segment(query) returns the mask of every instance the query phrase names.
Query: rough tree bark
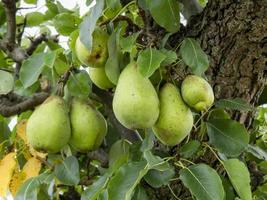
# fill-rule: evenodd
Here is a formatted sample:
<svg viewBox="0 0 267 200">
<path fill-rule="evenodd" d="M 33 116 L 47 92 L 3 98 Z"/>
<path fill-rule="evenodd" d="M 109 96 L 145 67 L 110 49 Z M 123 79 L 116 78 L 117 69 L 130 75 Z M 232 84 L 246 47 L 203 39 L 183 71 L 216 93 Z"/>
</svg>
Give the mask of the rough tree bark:
<svg viewBox="0 0 267 200">
<path fill-rule="evenodd" d="M 198 16 L 192 17 L 187 27 L 182 30 L 171 38 L 170 44 L 175 44 L 180 43 L 184 36 L 195 38 L 199 40 L 203 49 L 209 57 L 210 65 L 209 69 L 206 74 L 214 90 L 216 99 L 233 98 L 241 98 L 252 105 L 256 105 L 259 98 L 266 84 L 267 72 L 267 0 L 244 0 L 240 1 L 236 0 L 210 0 L 203 12 Z M 146 185 L 150 195 L 151 199 L 157 199 L 164 200 L 175 199 L 167 187 L 159 190 L 155 190 Z M 234 112 L 233 115 L 234 119 L 239 121 L 244 124 L 248 129 L 251 125 L 252 119 L 252 113 Z M 177 196 L 183 191 L 180 182 L 176 181 L 171 185 Z"/>
</svg>

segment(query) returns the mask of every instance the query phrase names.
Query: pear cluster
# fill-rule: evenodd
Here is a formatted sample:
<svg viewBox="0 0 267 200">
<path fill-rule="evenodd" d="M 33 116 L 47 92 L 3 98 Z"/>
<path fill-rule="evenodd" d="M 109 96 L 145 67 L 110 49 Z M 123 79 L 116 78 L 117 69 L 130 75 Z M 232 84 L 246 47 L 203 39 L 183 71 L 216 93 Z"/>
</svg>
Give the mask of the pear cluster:
<svg viewBox="0 0 267 200">
<path fill-rule="evenodd" d="M 211 86 L 201 77 L 191 75 L 185 78 L 182 84 L 182 89 L 181 94 L 177 87 L 170 83 L 166 83 L 160 90 L 158 95 L 149 79 L 142 76 L 139 71 L 136 63 L 132 62 L 125 67 L 120 76 L 118 82 L 115 92 L 113 102 L 113 109 L 116 117 L 121 124 L 130 129 L 134 130 L 139 129 L 152 128 L 155 135 L 163 144 L 171 146 L 179 144 L 190 132 L 193 126 L 193 115 L 190 107 L 197 111 L 202 111 L 208 109 L 212 104 L 214 100 L 213 92 Z"/>
<path fill-rule="evenodd" d="M 51 96 L 33 112 L 28 121 L 26 129 L 26 135 L 29 142 L 34 149 L 47 152 L 54 153 L 58 152 L 68 144 L 69 144 L 77 151 L 84 152 L 96 149 L 100 146 L 107 132 L 107 124 L 105 119 L 100 112 L 93 107 L 93 106 L 82 100 L 74 98 L 71 103 L 70 112 L 68 107 L 63 98 L 56 96 Z"/>
</svg>

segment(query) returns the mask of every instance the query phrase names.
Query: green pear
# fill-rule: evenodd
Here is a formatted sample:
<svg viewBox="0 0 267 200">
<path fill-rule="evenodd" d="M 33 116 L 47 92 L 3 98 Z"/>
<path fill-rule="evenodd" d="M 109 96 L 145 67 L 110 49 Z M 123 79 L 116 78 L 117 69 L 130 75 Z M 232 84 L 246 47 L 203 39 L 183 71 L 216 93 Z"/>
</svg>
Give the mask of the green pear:
<svg viewBox="0 0 267 200">
<path fill-rule="evenodd" d="M 182 84 L 181 90 L 182 96 L 185 102 L 191 107 L 198 111 L 201 111 L 206 110 L 213 104 L 214 100 L 214 94 L 212 88 L 208 82 L 202 78 L 198 76 L 192 75 L 188 75 L 184 80 Z"/>
<path fill-rule="evenodd" d="M 153 127 L 153 130 L 156 136 L 162 143 L 166 145 L 173 146 L 179 144 L 190 132 L 192 128 L 193 124 L 193 116 L 191 111 L 188 107 L 183 101 L 179 91 L 173 84 L 167 83 L 160 89 L 159 97 L 160 101 L 160 114 L 158 119 L 156 123 Z"/>
<path fill-rule="evenodd" d="M 159 113 L 159 100 L 156 92 L 154 88 L 149 79 L 142 76 L 138 70 L 136 63 L 133 62 L 127 65 L 120 75 L 117 86 L 115 92 L 113 102 L 113 107 L 114 113 L 119 122 L 126 127 L 130 129 L 143 129 L 152 127 L 156 121 L 158 117 Z"/>
<path fill-rule="evenodd" d="M 37 108 L 35 110 L 30 117 L 27 124 L 26 131 L 26 135 L 29 142 L 34 149 L 54 153 L 59 152 L 68 142 L 70 138 L 71 134 L 71 130 L 67 107 L 65 101 L 61 97 L 55 96 L 51 96 L 43 103 Z"/>
<path fill-rule="evenodd" d="M 101 144 L 107 132 L 107 124 L 105 119 L 102 114 L 91 105 L 84 101 L 79 99 L 73 99 L 71 104 L 70 121 L 71 119 L 72 134 L 71 138 L 69 142 L 72 147 L 77 151 L 84 152 L 97 149 Z"/>
<path fill-rule="evenodd" d="M 77 38 L 75 46 L 76 53 L 79 60 L 84 64 L 90 67 L 103 67 L 105 64 L 108 57 L 108 47 L 107 49 L 108 34 L 103 30 L 99 28 L 96 28 L 93 33 L 92 36 L 92 40 L 93 42 L 91 51 L 89 51 L 81 41 L 79 37 Z"/>
<path fill-rule="evenodd" d="M 108 89 L 113 88 L 114 86 L 114 85 L 108 78 L 105 72 L 105 68 L 104 67 L 98 68 L 92 68 L 90 66 L 88 70 L 90 78 L 95 85 L 100 88 L 105 90 Z"/>
</svg>

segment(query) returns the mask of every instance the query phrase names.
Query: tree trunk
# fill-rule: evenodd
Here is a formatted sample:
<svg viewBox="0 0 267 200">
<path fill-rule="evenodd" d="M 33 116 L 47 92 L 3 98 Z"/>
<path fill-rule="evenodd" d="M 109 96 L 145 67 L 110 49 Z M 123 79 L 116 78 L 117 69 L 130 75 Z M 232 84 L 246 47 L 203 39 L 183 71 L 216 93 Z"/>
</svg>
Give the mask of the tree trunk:
<svg viewBox="0 0 267 200">
<path fill-rule="evenodd" d="M 214 90 L 216 99 L 226 99 L 241 98 L 253 105 L 256 105 L 266 83 L 267 73 L 267 0 L 223 0 L 209 0 L 209 2 L 204 10 L 200 15 L 192 18 L 188 26 L 173 37 L 170 44 L 178 44 L 184 36 L 193 37 L 199 40 L 203 49 L 209 57 L 210 66 L 206 74 Z M 150 187 L 149 191 L 152 199 L 161 199 L 159 200 L 175 199 L 167 187 L 152 191 Z M 249 127 L 251 126 L 252 118 L 252 113 L 243 112 L 237 112 L 233 114 L 234 119 L 239 121 Z M 182 186 L 177 182 L 171 186 L 178 197 Z"/>
</svg>

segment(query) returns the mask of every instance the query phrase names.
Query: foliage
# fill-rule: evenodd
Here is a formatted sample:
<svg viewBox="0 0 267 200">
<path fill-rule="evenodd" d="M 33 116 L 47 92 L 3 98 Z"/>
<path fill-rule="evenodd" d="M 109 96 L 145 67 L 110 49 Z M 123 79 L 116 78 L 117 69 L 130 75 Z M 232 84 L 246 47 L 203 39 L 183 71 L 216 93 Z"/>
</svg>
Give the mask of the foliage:
<svg viewBox="0 0 267 200">
<path fill-rule="evenodd" d="M 60 2 L 47 0 L 44 6 L 48 9 L 43 13 L 36 11 L 23 15 L 18 11 L 16 18 L 18 28 L 25 22 L 25 29 L 35 27 L 44 38 L 25 58 L 21 63 L 19 73 L 16 72 L 16 60 L 11 58 L 9 53 L 2 48 L 0 52 L 0 97 L 14 92 L 29 98 L 39 92 L 63 95 L 68 104 L 73 97 L 91 99 L 90 104 L 98 109 L 108 121 L 108 134 L 100 148 L 90 152 L 78 152 L 69 145 L 56 154 L 40 152 L 33 149 L 26 138 L 26 125 L 32 111 L 25 111 L 16 115 L 17 123 L 12 130 L 8 126 L 14 117 L 0 117 L 0 196 L 5 196 L 10 190 L 15 200 L 57 199 L 73 190 L 83 200 L 93 200 L 108 199 L 113 200 L 152 199 L 151 190 L 169 189 L 174 198 L 181 199 L 214 200 L 238 200 L 266 199 L 267 179 L 265 175 L 256 187 L 252 187 L 251 178 L 267 173 L 267 109 L 263 106 L 256 108 L 240 98 L 216 100 L 212 107 L 198 114 L 194 109 L 194 126 L 189 136 L 174 147 L 163 146 L 155 137 L 151 128 L 132 131 L 122 127 L 114 117 L 110 100 L 112 97 L 121 72 L 128 63 L 135 61 L 142 76 L 150 80 L 158 92 L 163 83 L 172 82 L 179 88 L 181 81 L 173 76 L 177 69 L 188 68 L 188 73 L 206 78 L 205 73 L 209 67 L 209 60 L 196 38 L 186 37 L 178 44 L 172 46 L 168 42 L 172 35 L 180 31 L 180 13 L 183 5 L 174 0 L 146 0 L 130 1 L 126 4 L 118 0 L 97 0 L 84 16 L 80 16 L 77 8 L 72 10 L 66 9 Z M 104 66 L 106 77 L 115 85 L 113 89 L 101 90 L 95 86 L 89 76 L 85 65 L 80 62 L 75 51 L 75 42 L 78 35 L 89 52 L 92 51 L 94 43 L 92 35 L 94 30 L 99 27 L 110 35 L 107 43 L 108 57 Z M 235 119 L 233 114 L 238 112 L 253 114 L 253 127 L 249 129 Z M 5 4 L 0 2 L 0 39 L 4 38 L 6 34 L 7 22 L 4 8 Z M 65 46 L 57 42 L 48 27 L 53 27 L 59 35 L 67 37 L 69 43 Z M 32 43 L 22 31 L 21 46 L 26 52 Z M 38 0 L 23 0 L 28 4 L 36 5 Z M 206 6 L 207 1 L 199 1 L 202 7 Z M 91 5 L 92 1 L 87 0 L 86 4 Z M 125 137 L 127 130 L 131 136 Z M 20 6 L 19 0 L 16 6 Z"/>
</svg>

